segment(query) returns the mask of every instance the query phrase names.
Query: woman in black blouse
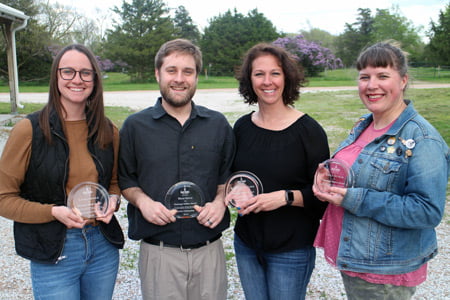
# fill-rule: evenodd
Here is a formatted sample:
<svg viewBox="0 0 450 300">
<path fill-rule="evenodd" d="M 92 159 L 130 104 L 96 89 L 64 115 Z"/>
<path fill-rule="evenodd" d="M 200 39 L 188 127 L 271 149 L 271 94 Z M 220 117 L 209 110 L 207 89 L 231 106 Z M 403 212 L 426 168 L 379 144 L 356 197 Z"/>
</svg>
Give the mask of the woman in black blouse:
<svg viewBox="0 0 450 300">
<path fill-rule="evenodd" d="M 280 299 L 304 299 L 307 286 L 315 264 L 315 250 L 312 245 L 318 226 L 326 205 L 314 197 L 312 190 L 314 174 L 318 164 L 329 158 L 329 149 L 326 135 L 322 127 L 310 116 L 295 109 L 293 104 L 299 97 L 299 89 L 305 80 L 300 67 L 285 50 L 269 44 L 258 44 L 249 50 L 236 77 L 239 81 L 239 91 L 246 103 L 258 105 L 258 110 L 243 116 L 236 122 L 234 129 L 237 145 L 237 152 L 233 167 L 234 171 L 250 171 L 259 177 L 265 192 L 250 199 L 246 205 L 239 205 L 239 214 L 235 228 L 235 251 L 240 278 L 247 300 Z M 233 197 L 232 192 L 226 199 L 228 203 Z"/>
</svg>

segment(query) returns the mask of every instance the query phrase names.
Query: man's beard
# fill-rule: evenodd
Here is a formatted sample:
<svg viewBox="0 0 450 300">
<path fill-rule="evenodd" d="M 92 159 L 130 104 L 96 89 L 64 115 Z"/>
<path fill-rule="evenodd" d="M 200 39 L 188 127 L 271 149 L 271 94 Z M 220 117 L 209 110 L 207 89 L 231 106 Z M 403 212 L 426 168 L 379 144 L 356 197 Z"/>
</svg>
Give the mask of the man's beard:
<svg viewBox="0 0 450 300">
<path fill-rule="evenodd" d="M 173 99 L 170 95 L 170 87 L 168 88 L 164 88 L 160 89 L 160 94 L 161 92 L 162 97 L 167 103 L 173 107 L 182 107 L 190 103 L 196 91 L 196 87 L 190 90 L 188 90 L 188 94 L 185 95 L 187 96 L 179 100 Z"/>
</svg>

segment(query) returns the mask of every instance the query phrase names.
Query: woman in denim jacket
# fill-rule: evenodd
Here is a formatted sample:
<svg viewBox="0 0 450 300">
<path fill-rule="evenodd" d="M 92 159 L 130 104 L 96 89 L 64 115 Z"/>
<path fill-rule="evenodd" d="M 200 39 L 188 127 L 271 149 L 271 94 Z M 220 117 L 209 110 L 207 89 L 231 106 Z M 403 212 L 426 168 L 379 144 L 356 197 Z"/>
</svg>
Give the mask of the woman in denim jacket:
<svg viewBox="0 0 450 300">
<path fill-rule="evenodd" d="M 325 214 L 315 241 L 315 246 L 324 248 L 326 260 L 341 271 L 348 299 L 410 299 L 415 291 L 415 287 L 426 280 L 427 262 L 437 254 L 437 242 L 435 228 L 443 218 L 450 163 L 450 153 L 447 145 L 436 129 L 415 110 L 411 101 L 404 99 L 404 92 L 408 82 L 406 57 L 399 48 L 389 43 L 378 43 L 365 50 L 358 59 L 359 82 L 358 87 L 360 99 L 371 113 L 363 116 L 354 127 L 346 140 L 338 147 L 334 157 L 348 164 L 355 176 L 354 185 L 347 188 L 339 187 L 319 188 L 320 176 L 312 189 L 319 199 L 330 203 Z"/>
</svg>

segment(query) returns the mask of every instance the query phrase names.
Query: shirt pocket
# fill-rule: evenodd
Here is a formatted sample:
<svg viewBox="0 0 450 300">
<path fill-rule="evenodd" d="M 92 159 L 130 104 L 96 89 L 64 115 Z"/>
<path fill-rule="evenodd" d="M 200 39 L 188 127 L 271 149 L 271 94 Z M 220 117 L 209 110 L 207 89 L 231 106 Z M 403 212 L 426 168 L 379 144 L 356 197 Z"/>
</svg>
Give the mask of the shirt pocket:
<svg viewBox="0 0 450 300">
<path fill-rule="evenodd" d="M 380 191 L 394 191 L 396 184 L 400 177 L 401 168 L 403 164 L 402 162 L 389 159 L 382 158 L 378 158 L 371 162 L 371 171 L 369 176 L 369 180 L 368 184 L 370 188 Z"/>
</svg>

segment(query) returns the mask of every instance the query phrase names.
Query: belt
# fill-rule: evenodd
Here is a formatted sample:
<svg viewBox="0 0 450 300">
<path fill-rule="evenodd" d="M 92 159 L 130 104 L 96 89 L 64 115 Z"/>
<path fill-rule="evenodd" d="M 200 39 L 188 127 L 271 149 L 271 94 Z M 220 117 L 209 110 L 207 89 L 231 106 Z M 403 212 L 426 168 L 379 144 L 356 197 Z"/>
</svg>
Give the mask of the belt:
<svg viewBox="0 0 450 300">
<path fill-rule="evenodd" d="M 99 221 L 98 221 L 95 219 L 90 219 L 86 222 L 85 226 L 88 225 L 94 226 L 98 226 L 99 225 Z"/>
<path fill-rule="evenodd" d="M 207 245 L 217 240 L 221 237 L 221 234 L 220 234 L 207 241 L 195 244 L 189 245 L 177 245 L 169 244 L 159 240 L 151 238 L 144 238 L 143 241 L 149 244 L 153 245 L 166 247 L 173 248 L 178 248 L 182 251 L 186 251 L 199 248 Z"/>
</svg>

